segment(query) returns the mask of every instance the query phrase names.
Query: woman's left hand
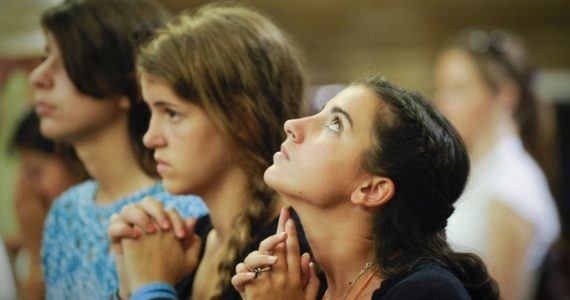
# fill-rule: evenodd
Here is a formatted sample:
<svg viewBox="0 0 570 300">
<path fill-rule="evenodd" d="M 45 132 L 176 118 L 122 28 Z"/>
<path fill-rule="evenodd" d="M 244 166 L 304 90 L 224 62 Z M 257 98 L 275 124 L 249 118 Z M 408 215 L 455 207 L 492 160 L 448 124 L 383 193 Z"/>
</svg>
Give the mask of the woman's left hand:
<svg viewBox="0 0 570 300">
<path fill-rule="evenodd" d="M 278 299 L 316 299 L 318 291 L 319 282 L 308 254 L 300 255 L 299 244 L 296 228 L 292 219 L 288 219 L 284 225 L 280 221 L 280 226 L 286 233 L 279 233 L 268 238 L 261 243 L 258 251 L 253 252 L 241 263 L 236 266 L 237 273 L 232 279 L 232 283 L 240 293 L 244 299 L 265 299 L 269 298 Z"/>
</svg>

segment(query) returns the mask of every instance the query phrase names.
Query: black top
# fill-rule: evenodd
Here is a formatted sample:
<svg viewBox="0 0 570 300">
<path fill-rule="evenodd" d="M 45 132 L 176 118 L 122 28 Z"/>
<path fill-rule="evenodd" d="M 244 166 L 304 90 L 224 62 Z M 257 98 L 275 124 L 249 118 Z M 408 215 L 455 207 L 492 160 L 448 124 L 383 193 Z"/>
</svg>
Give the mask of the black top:
<svg viewBox="0 0 570 300">
<path fill-rule="evenodd" d="M 435 263 L 425 261 L 416 264 L 408 274 L 397 278 L 391 278 L 383 281 L 379 289 L 375 290 L 372 296 L 372 300 L 405 300 L 409 299 L 418 300 L 429 300 L 433 299 L 442 300 L 456 300 L 471 299 L 466 289 L 460 280 L 451 272 Z"/>
<path fill-rule="evenodd" d="M 266 226 L 260 229 L 255 239 L 246 249 L 243 254 L 236 259 L 235 264 L 242 262 L 249 253 L 258 249 L 260 242 L 266 238 L 276 233 L 278 222 L 278 218 L 275 218 Z M 209 215 L 198 218 L 195 231 L 202 241 L 202 247 L 200 252 L 199 261 L 201 261 L 204 254 L 208 234 L 213 228 Z M 191 298 L 195 272 L 193 272 L 175 286 L 178 294 L 178 299 L 182 299 L 186 300 Z M 299 241 L 300 253 L 310 252 L 310 248 L 305 236 L 303 229 L 297 214 L 293 209 L 289 209 L 291 217 L 294 221 L 296 226 Z M 226 300 L 242 300 L 239 294 L 231 284 L 230 287 L 223 293 L 219 299 Z"/>
</svg>

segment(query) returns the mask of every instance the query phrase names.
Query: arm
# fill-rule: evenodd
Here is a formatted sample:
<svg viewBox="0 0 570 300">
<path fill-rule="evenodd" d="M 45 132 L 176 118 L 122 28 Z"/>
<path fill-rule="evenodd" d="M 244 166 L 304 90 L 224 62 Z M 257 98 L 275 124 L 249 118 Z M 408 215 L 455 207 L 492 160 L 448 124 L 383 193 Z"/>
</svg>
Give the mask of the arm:
<svg viewBox="0 0 570 300">
<path fill-rule="evenodd" d="M 532 225 L 518 215 L 511 209 L 500 202 L 495 200 L 491 204 L 490 228 L 492 228 L 489 244 L 490 249 L 488 262 L 490 271 L 493 276 L 497 281 L 504 299 L 518 299 L 522 297 L 521 292 L 525 290 L 524 284 L 525 274 L 528 275 L 525 269 L 527 254 L 535 235 L 534 229 Z"/>
</svg>

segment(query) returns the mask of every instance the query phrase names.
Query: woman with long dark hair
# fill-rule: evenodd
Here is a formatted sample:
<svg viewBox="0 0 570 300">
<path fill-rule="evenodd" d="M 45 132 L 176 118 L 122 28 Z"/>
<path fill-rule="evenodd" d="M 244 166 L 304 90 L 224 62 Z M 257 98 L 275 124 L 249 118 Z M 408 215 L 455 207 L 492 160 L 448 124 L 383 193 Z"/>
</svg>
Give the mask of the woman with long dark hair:
<svg viewBox="0 0 570 300">
<path fill-rule="evenodd" d="M 457 132 L 422 96 L 404 90 L 378 77 L 371 77 L 354 83 L 329 101 L 321 112 L 309 117 L 287 121 L 284 127 L 287 138 L 265 174 L 265 181 L 289 202 L 298 213 L 315 258 L 326 277 L 328 287 L 323 299 L 499 299 L 497 284 L 489 275 L 481 259 L 472 254 L 453 252 L 444 237 L 447 220 L 454 211 L 453 204 L 463 192 L 470 166 L 466 150 Z M 244 299 L 315 299 L 317 282 L 314 267 L 307 268 L 300 258 L 295 228 L 284 214 L 280 233 L 268 238 L 237 267 L 238 274 L 233 277 L 233 283 Z M 276 262 L 268 264 L 270 256 Z"/>
</svg>

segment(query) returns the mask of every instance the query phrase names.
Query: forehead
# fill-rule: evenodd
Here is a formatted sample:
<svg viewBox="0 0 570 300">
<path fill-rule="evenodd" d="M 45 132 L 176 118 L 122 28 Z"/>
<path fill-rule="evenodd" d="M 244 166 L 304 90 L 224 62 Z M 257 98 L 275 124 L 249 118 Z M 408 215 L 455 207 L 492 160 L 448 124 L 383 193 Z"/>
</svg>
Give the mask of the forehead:
<svg viewBox="0 0 570 300">
<path fill-rule="evenodd" d="M 172 87 L 162 80 L 154 76 L 142 73 L 141 72 L 139 82 L 141 87 L 141 91 L 143 95 L 144 101 L 149 101 L 158 100 L 154 98 L 177 98 Z"/>
<path fill-rule="evenodd" d="M 46 31 L 45 34 L 45 50 L 50 53 L 58 53 L 59 51 L 59 46 L 54 36 L 50 31 Z"/>
<path fill-rule="evenodd" d="M 371 124 L 375 112 L 380 102 L 374 92 L 365 86 L 357 85 L 350 86 L 343 90 L 328 102 L 325 107 L 325 110 L 330 110 L 334 107 L 338 107 L 346 111 L 350 115 L 354 122 L 355 129 L 361 127 L 369 128 L 369 124 Z"/>
<path fill-rule="evenodd" d="M 451 73 L 455 73 L 459 74 L 464 73 L 469 73 L 473 72 L 477 70 L 476 64 L 474 60 L 468 53 L 463 50 L 459 49 L 451 48 L 442 53 L 439 59 L 439 62 L 437 70 L 441 72 L 442 71 L 446 71 Z"/>
</svg>

